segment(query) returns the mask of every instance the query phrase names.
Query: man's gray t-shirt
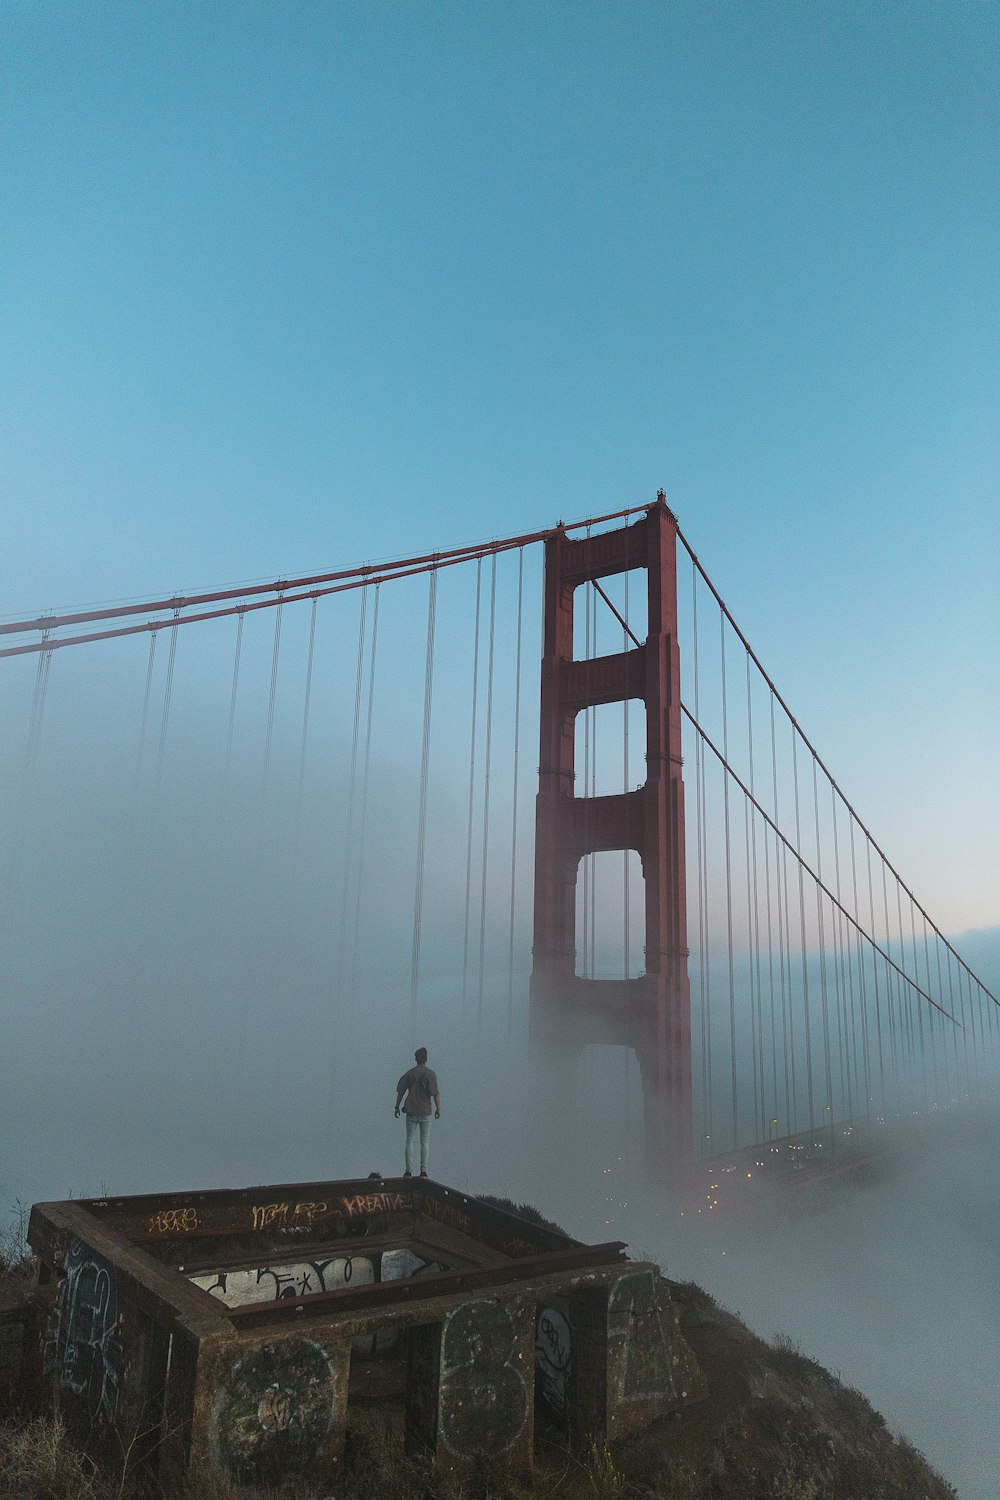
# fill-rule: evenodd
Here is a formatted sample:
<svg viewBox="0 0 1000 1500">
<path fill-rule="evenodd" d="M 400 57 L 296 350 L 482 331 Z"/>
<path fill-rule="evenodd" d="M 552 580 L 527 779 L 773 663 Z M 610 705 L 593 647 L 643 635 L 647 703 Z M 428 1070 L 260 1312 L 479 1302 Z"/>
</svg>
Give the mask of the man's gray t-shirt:
<svg viewBox="0 0 1000 1500">
<path fill-rule="evenodd" d="M 404 1113 L 411 1116 L 424 1117 L 431 1115 L 433 1098 L 438 1094 L 438 1086 L 435 1072 L 424 1065 L 416 1065 L 401 1077 L 397 1085 L 397 1095 L 407 1094 L 403 1109 Z"/>
</svg>

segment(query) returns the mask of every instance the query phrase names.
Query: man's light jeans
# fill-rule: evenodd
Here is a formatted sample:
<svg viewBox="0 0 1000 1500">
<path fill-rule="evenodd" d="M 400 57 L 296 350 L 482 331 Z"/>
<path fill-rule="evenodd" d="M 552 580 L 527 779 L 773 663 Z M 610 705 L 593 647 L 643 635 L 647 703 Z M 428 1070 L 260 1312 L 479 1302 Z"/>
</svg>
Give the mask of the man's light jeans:
<svg viewBox="0 0 1000 1500">
<path fill-rule="evenodd" d="M 427 1172 L 429 1136 L 432 1116 L 414 1116 L 406 1113 L 405 1169 L 409 1174 L 414 1170 L 413 1161 L 418 1133 L 420 1146 L 420 1172 Z"/>
</svg>

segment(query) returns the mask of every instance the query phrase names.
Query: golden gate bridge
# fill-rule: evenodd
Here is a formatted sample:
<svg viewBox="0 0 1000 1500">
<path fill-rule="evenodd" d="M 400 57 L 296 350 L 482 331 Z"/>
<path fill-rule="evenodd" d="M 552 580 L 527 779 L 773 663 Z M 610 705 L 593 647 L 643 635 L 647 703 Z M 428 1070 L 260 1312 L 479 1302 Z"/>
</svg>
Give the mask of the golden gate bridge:
<svg viewBox="0 0 1000 1500">
<path fill-rule="evenodd" d="M 42 913 L 65 923 L 92 885 L 118 904 L 108 937 L 81 947 L 81 991 L 120 1009 L 152 969 L 167 969 L 174 994 L 185 987 L 183 922 L 165 935 L 161 899 L 198 869 L 199 890 L 226 891 L 223 908 L 248 914 L 243 934 L 220 944 L 220 969 L 267 947 L 268 908 L 284 913 L 267 982 L 278 992 L 297 943 L 315 950 L 315 976 L 335 1009 L 349 1009 L 374 981 L 393 996 L 397 1026 L 412 1036 L 434 1019 L 479 1038 L 527 1033 L 563 1080 L 587 1049 L 622 1048 L 639 1072 L 647 1161 L 663 1181 L 694 1181 L 709 1208 L 717 1203 L 719 1176 L 794 1187 L 865 1163 L 896 1119 L 947 1112 L 976 1097 L 996 1054 L 998 1002 L 937 925 L 847 797 L 740 628 L 660 493 L 655 502 L 519 536 L 311 574 L 0 622 L 0 662 L 8 707 L 2 743 L 11 791 L 4 818 L 8 985 L 45 954 L 18 951 L 17 930 Z M 228 985 L 239 1022 L 235 1069 L 247 1069 L 249 1008 Z M 77 828 L 76 855 L 66 862 L 67 825 Z M 176 798 L 182 776 L 196 810 Z"/>
</svg>

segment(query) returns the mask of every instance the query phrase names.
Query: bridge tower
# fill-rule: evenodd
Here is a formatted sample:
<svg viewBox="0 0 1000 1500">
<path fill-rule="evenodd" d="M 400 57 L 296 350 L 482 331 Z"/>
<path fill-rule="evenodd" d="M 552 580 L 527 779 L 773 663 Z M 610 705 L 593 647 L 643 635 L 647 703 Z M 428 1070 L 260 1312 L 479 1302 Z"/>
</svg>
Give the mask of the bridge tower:
<svg viewBox="0 0 1000 1500">
<path fill-rule="evenodd" d="M 536 814 L 533 961 L 531 984 L 531 1033 L 548 1053 L 578 1052 L 587 1044 L 625 1045 L 637 1053 L 643 1086 L 647 1156 L 652 1172 L 675 1178 L 693 1159 L 690 987 L 687 962 L 684 823 L 676 577 L 676 523 L 662 492 L 640 521 L 588 538 L 572 541 L 561 530 L 546 541 L 539 778 Z M 645 886 L 645 973 L 635 978 L 613 980 L 584 978 L 576 973 L 576 893 L 580 861 L 591 852 L 631 849 L 639 854 Z M 642 699 L 646 712 L 646 781 L 638 790 L 605 796 L 576 796 L 574 754 L 576 715 L 591 705 Z M 612 655 L 577 661 L 573 654 L 574 593 L 580 585 L 631 569 L 647 574 L 648 634 L 645 643 Z"/>
</svg>

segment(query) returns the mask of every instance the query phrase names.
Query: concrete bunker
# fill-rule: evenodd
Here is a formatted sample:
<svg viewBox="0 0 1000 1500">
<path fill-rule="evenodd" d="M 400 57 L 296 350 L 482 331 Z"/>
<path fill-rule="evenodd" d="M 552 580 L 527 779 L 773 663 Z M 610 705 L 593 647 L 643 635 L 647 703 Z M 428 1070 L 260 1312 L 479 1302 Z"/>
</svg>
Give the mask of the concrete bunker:
<svg viewBox="0 0 1000 1500">
<path fill-rule="evenodd" d="M 375 1421 L 382 1437 L 460 1474 L 484 1455 L 515 1473 L 531 1470 L 536 1418 L 561 1428 L 576 1446 L 623 1437 L 700 1394 L 700 1377 L 676 1326 L 656 1266 L 628 1260 L 622 1242 L 588 1245 L 494 1204 L 428 1180 L 370 1178 L 235 1190 L 98 1199 L 34 1205 L 27 1236 L 39 1263 L 37 1296 L 47 1325 L 35 1372 L 75 1438 L 95 1456 L 129 1453 L 164 1483 L 193 1470 L 215 1472 L 235 1486 L 325 1480 L 340 1472 L 348 1433 Z"/>
</svg>

